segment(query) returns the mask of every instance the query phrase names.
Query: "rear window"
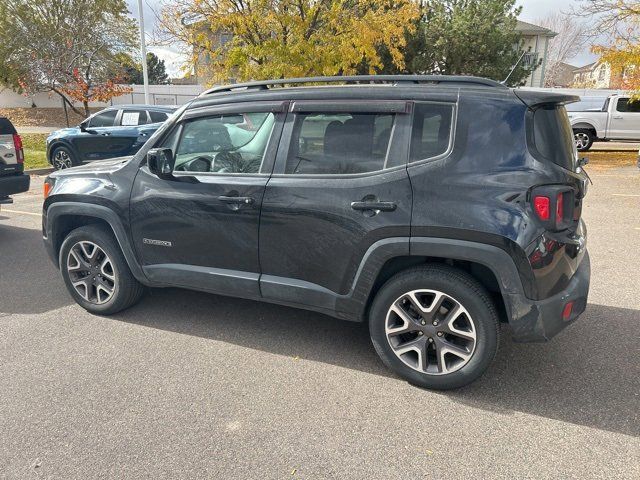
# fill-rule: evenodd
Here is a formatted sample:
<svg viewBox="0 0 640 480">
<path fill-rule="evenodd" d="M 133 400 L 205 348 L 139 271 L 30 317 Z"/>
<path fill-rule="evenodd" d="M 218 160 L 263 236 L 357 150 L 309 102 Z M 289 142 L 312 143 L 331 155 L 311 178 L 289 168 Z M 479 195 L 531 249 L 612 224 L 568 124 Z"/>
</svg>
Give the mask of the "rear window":
<svg viewBox="0 0 640 480">
<path fill-rule="evenodd" d="M 530 138 L 531 145 L 533 152 L 536 156 L 554 163 L 564 168 L 571 170 L 575 169 L 577 154 L 574 143 L 572 130 L 568 116 L 565 107 L 561 105 L 543 105 L 535 109 L 533 115 L 533 125 L 532 134 Z"/>
</svg>

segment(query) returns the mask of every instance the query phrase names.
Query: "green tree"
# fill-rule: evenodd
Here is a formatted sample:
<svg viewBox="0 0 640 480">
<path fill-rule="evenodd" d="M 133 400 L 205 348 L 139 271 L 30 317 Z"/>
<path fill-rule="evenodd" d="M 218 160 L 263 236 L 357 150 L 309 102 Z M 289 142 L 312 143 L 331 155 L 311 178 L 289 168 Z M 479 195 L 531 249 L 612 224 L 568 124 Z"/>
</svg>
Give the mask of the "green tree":
<svg viewBox="0 0 640 480">
<path fill-rule="evenodd" d="M 212 83 L 226 81 L 231 77 L 243 80 L 300 76 L 346 74 L 367 71 L 372 73 L 382 67 L 379 47 L 385 46 L 389 61 L 398 68 L 403 68 L 403 50 L 406 42 L 405 33 L 419 13 L 417 4 L 412 0 L 175 0 L 163 8 L 162 27 L 170 43 L 180 42 L 193 51 L 189 64 Z"/>
<path fill-rule="evenodd" d="M 42 91 L 57 93 L 76 113 L 88 115 L 90 101 L 106 101 L 115 96 L 128 90 L 116 84 L 119 79 L 113 76 L 116 54 L 130 51 L 136 43 L 137 28 L 133 19 L 129 18 L 125 0 L 1 0 L 0 5 L 0 83 L 30 93 Z M 82 111 L 75 107 L 74 101 L 82 103 Z"/>
<path fill-rule="evenodd" d="M 138 63 L 128 54 L 122 54 L 117 58 L 120 65 L 123 82 L 130 84 L 135 84 L 139 85 L 144 83 L 142 65 Z M 153 52 L 147 52 L 147 64 L 149 84 L 156 85 L 165 84 L 169 83 L 169 78 L 166 69 L 164 60 L 160 60 Z"/>
<path fill-rule="evenodd" d="M 505 79 L 515 64 L 519 63 L 509 79 L 509 84 L 517 85 L 529 75 L 530 69 L 523 62 L 517 63 L 523 53 L 521 36 L 516 30 L 517 18 L 522 8 L 515 7 L 515 0 L 424 0 L 421 4 L 421 14 L 413 34 L 408 35 L 405 53 L 404 68 L 398 69 L 388 62 L 384 61 L 385 67 L 380 73 L 413 73 L 463 75 L 476 75 L 501 81 Z"/>
</svg>

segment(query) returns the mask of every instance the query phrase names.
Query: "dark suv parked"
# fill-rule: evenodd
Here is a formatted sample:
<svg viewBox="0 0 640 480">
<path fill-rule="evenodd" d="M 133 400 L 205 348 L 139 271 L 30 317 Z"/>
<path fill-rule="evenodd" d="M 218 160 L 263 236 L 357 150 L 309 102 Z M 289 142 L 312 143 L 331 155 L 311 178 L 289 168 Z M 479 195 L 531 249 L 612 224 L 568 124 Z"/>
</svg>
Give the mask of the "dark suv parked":
<svg viewBox="0 0 640 480">
<path fill-rule="evenodd" d="M 138 105 L 120 105 L 107 108 L 96 113 L 83 121 L 79 126 L 58 130 L 51 133 L 47 139 L 47 160 L 56 170 L 68 168 L 82 164 L 86 162 L 106 159 L 135 154 L 158 128 L 178 107 L 172 106 Z"/>
<path fill-rule="evenodd" d="M 108 315 L 133 305 L 143 293 L 143 286 L 180 287 L 289 305 L 355 321 L 368 321 L 373 345 L 387 365 L 414 384 L 434 388 L 455 388 L 473 381 L 487 368 L 497 351 L 499 322 L 508 323 L 516 341 L 546 341 L 582 314 L 586 306 L 590 271 L 581 212 L 587 179 L 578 161 L 564 104 L 578 97 L 510 89 L 492 81 L 473 77 L 417 76 L 367 76 L 278 80 L 214 88 L 201 95 L 158 130 L 141 151 L 133 157 L 51 174 L 47 181 L 43 228 L 46 247 L 75 301 L 91 312 Z"/>
</svg>

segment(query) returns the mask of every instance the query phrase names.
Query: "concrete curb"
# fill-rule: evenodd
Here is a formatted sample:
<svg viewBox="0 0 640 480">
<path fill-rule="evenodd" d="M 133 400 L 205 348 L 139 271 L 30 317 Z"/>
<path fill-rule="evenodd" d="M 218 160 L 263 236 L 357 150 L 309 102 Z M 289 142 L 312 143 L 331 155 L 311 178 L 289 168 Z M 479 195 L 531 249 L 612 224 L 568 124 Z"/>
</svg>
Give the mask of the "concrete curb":
<svg viewBox="0 0 640 480">
<path fill-rule="evenodd" d="M 54 171 L 53 167 L 50 167 L 46 168 L 34 169 L 30 169 L 24 170 L 25 175 L 26 174 L 33 175 L 41 175 L 48 174 Z"/>
</svg>

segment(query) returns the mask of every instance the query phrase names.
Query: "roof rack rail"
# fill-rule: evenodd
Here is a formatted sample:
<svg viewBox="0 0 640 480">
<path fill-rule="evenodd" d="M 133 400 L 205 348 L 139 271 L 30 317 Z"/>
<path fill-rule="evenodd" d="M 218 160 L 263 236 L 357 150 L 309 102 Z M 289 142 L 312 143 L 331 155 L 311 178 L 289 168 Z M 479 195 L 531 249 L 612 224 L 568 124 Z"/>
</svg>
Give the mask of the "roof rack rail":
<svg viewBox="0 0 640 480">
<path fill-rule="evenodd" d="M 459 84 L 501 88 L 508 88 L 499 82 L 485 78 L 469 76 L 435 75 L 354 75 L 352 76 L 325 76 L 279 79 L 232 84 L 214 87 L 204 91 L 200 95 L 229 92 L 236 90 L 248 90 L 252 89 L 267 90 L 271 86 L 316 83 L 376 84 L 390 84 L 394 85 L 405 84 Z"/>
</svg>

